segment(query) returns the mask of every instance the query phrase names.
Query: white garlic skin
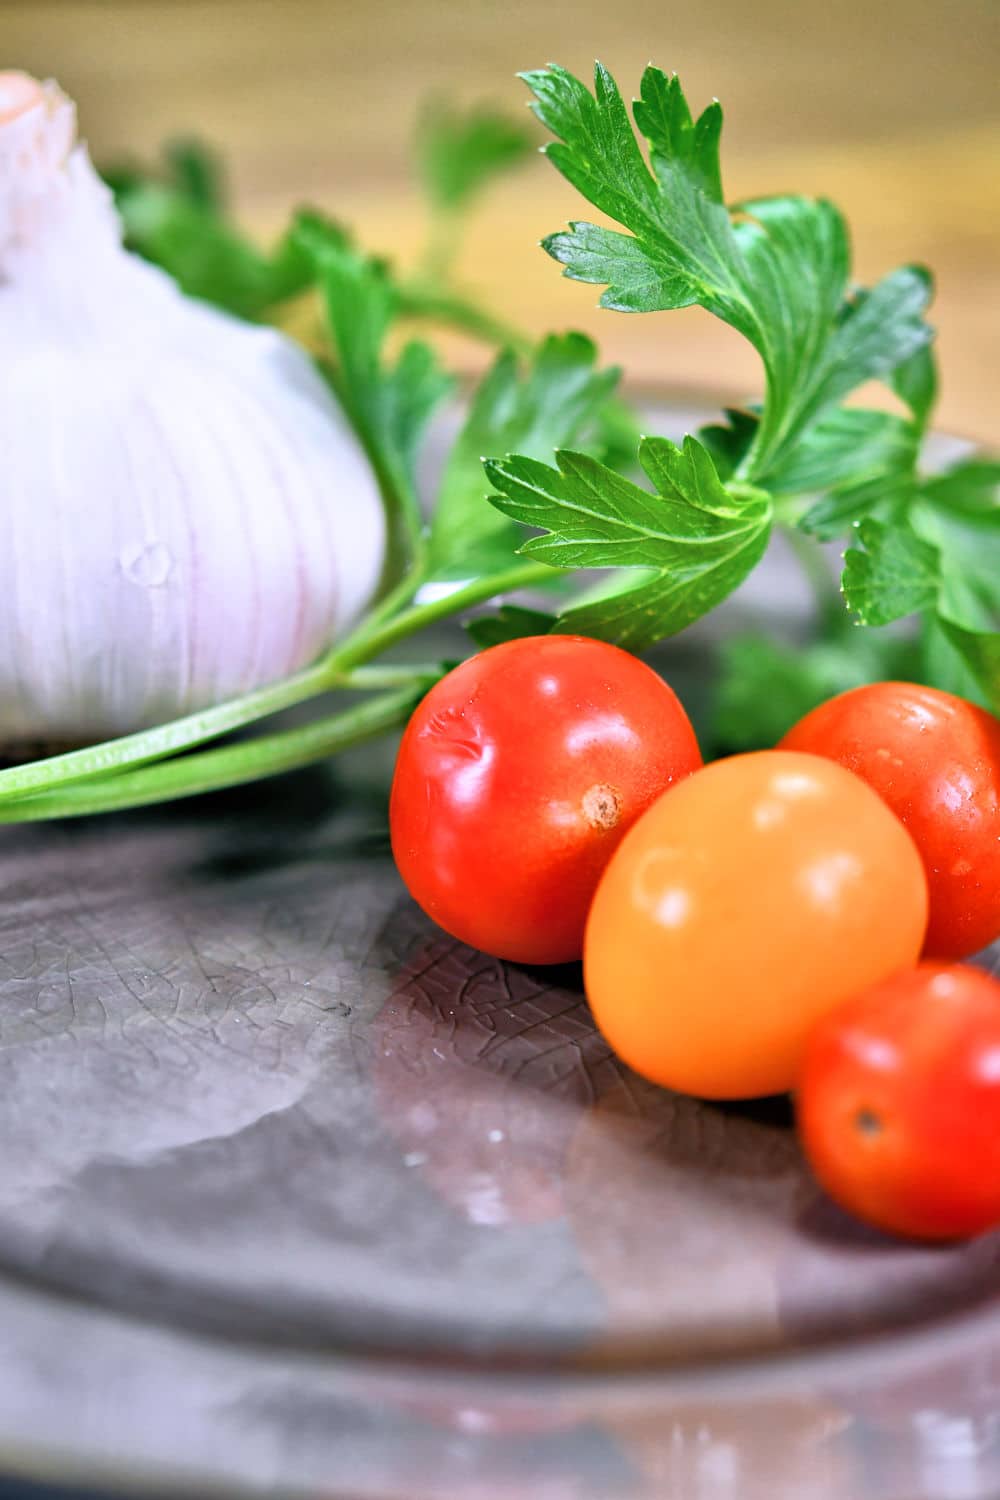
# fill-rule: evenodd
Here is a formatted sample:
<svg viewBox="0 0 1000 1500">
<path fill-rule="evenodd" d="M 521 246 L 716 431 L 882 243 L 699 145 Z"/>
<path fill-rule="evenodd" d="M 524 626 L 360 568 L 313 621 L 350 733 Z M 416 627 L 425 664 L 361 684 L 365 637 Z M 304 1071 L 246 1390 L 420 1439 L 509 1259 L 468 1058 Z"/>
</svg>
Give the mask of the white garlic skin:
<svg viewBox="0 0 1000 1500">
<path fill-rule="evenodd" d="M 114 207 L 75 136 L 72 105 L 52 86 L 0 73 L 0 743 L 37 738 L 80 741 L 126 733 L 261 687 L 308 664 L 357 617 L 377 588 L 385 552 L 385 515 L 375 476 L 341 411 L 304 351 L 275 330 L 248 325 L 183 296 L 166 275 L 122 250 Z"/>
</svg>

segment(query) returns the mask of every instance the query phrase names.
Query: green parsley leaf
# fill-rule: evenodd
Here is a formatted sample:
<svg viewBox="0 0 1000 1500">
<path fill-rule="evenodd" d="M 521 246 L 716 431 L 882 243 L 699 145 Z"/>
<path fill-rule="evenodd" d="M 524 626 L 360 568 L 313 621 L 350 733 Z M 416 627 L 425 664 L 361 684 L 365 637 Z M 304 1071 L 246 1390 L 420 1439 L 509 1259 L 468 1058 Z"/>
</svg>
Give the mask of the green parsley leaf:
<svg viewBox="0 0 1000 1500">
<path fill-rule="evenodd" d="M 1000 627 L 1000 508 L 965 508 L 941 502 L 930 481 L 910 509 L 910 523 L 922 540 L 937 549 L 939 570 L 939 608 L 948 617 L 971 628 L 988 629 Z"/>
<path fill-rule="evenodd" d="M 915 495 L 920 434 L 916 424 L 889 413 L 856 408 L 839 408 L 823 417 L 805 436 L 775 479 L 779 492 L 798 494 L 820 491 L 820 497 L 798 518 L 798 527 L 824 541 L 849 535 L 855 522 L 869 515 L 888 523 L 906 512 Z"/>
<path fill-rule="evenodd" d="M 804 495 L 826 491 L 838 496 L 846 487 L 856 488 L 865 483 L 891 483 L 901 475 L 910 476 L 915 462 L 918 440 L 913 424 L 888 412 L 858 408 L 836 408 L 820 419 L 770 477 L 768 486 L 775 494 Z M 818 532 L 819 528 L 809 512 L 800 524 L 803 530 Z"/>
<path fill-rule="evenodd" d="M 252 321 L 263 317 L 270 308 L 302 291 L 311 281 L 312 267 L 293 236 L 285 236 L 271 252 L 264 252 L 227 218 L 221 171 L 215 157 L 201 144 L 185 140 L 166 147 L 164 166 L 150 169 L 129 165 L 109 167 L 103 175 L 114 193 L 127 247 L 166 270 L 186 293 Z"/>
<path fill-rule="evenodd" d="M 952 644 L 961 654 L 986 696 L 987 705 L 996 713 L 1000 713 L 1000 631 L 982 632 L 969 631 L 949 620 L 941 618 L 940 625 Z"/>
<path fill-rule="evenodd" d="M 1000 707 L 1000 511 L 989 514 L 951 512 L 918 500 L 909 519 L 887 526 L 872 519 L 862 522 L 858 532 L 864 550 L 852 549 L 846 554 L 843 587 L 850 607 L 856 610 L 864 623 L 878 625 L 922 610 L 933 618 L 925 633 L 930 642 L 928 659 L 936 675 L 955 676 L 956 669 L 948 648 L 958 651 L 965 664 L 957 673 L 971 672 L 996 712 Z"/>
<path fill-rule="evenodd" d="M 699 304 L 741 332 L 762 355 L 768 391 L 755 440 L 741 467 L 741 476 L 765 482 L 808 426 L 862 382 L 873 377 L 888 379 L 932 337 L 922 317 L 932 290 L 926 271 L 903 266 L 866 292 L 851 288 L 849 244 L 843 219 L 830 202 L 789 196 L 747 201 L 730 212 L 723 199 L 719 155 L 722 115 L 716 102 L 694 120 L 678 80 L 648 66 L 634 108 L 635 122 L 649 144 L 650 164 L 643 158 L 615 80 L 597 63 L 594 95 L 568 71 L 555 65 L 522 75 L 535 95 L 535 112 L 558 139 L 545 149 L 555 166 L 592 204 L 631 232 L 627 234 L 579 222 L 543 242 L 571 278 L 607 285 L 600 304 L 621 311 L 655 311 Z"/>
<path fill-rule="evenodd" d="M 911 680 L 919 681 L 986 707 L 992 706 L 981 681 L 977 676 L 962 645 L 967 646 L 971 655 L 975 648 L 973 644 L 981 638 L 974 632 L 961 632 L 961 627 L 950 627 L 968 638 L 959 646 L 949 633 L 949 627 L 935 612 L 922 616 L 919 637 L 919 665 Z M 858 632 L 874 636 L 877 632 Z"/>
<path fill-rule="evenodd" d="M 601 403 L 593 419 L 593 430 L 587 441 L 587 448 L 608 467 L 624 473 L 637 472 L 637 453 L 642 434 L 636 411 L 623 396 L 612 395 Z"/>
<path fill-rule="evenodd" d="M 432 573 L 466 577 L 511 562 L 520 533 L 516 524 L 485 503 L 488 488 L 482 468 L 483 455 L 515 451 L 536 459 L 552 459 L 555 450 L 573 442 L 591 443 L 601 414 L 618 383 L 618 369 L 597 370 L 595 345 L 582 334 L 551 335 L 541 343 L 522 376 L 516 356 L 510 350 L 501 353 L 473 396 L 463 428 L 452 449 L 441 482 L 431 530 L 430 555 Z"/>
<path fill-rule="evenodd" d="M 556 623 L 556 617 L 546 612 L 505 603 L 496 613 L 477 616 L 465 625 L 466 630 L 477 646 L 483 649 L 513 640 L 549 633 Z"/>
<path fill-rule="evenodd" d="M 335 358 L 331 374 L 342 403 L 366 449 L 381 482 L 390 520 L 391 550 L 411 554 L 422 545 L 423 521 L 417 496 L 416 466 L 419 449 L 432 413 L 453 386 L 453 380 L 440 369 L 435 352 L 423 341 L 409 341 L 393 361 L 384 352 L 386 337 L 398 311 L 398 294 L 386 261 L 355 251 L 338 227 L 311 213 L 299 214 L 295 227 L 296 243 L 309 255 L 322 292 Z"/>
<path fill-rule="evenodd" d="M 926 344 L 901 362 L 893 372 L 890 381 L 891 387 L 910 409 L 914 420 L 921 432 L 925 430 L 937 399 L 938 389 L 937 365 L 932 345 Z"/>
<path fill-rule="evenodd" d="M 968 459 L 942 475 L 919 481 L 904 515 L 898 515 L 889 523 L 871 518 L 861 523 L 858 533 L 864 551 L 852 548 L 845 557 L 844 589 L 849 602 L 865 623 L 878 624 L 924 609 L 935 608 L 952 621 L 973 630 L 991 630 L 1000 626 L 1000 499 L 993 484 L 994 467 L 990 461 Z"/>
<path fill-rule="evenodd" d="M 681 449 L 662 437 L 644 439 L 639 450 L 640 463 L 655 489 L 654 495 L 586 455 L 566 451 L 556 454 L 557 470 L 523 456 L 488 461 L 485 469 L 497 492 L 490 499 L 502 512 L 546 533 L 527 540 L 519 551 L 558 568 L 633 568 L 644 570 L 639 585 L 568 610 L 559 618 L 559 630 L 599 636 L 638 651 L 686 627 L 721 601 L 748 575 L 765 551 L 772 521 L 770 497 L 748 486 L 723 486 L 707 449 L 689 436 Z"/>
<path fill-rule="evenodd" d="M 465 112 L 448 101 L 439 98 L 429 101 L 419 121 L 416 134 L 417 164 L 428 198 L 437 209 L 452 212 L 462 208 L 494 178 L 521 163 L 531 154 L 535 144 L 531 132 L 520 122 L 482 103 Z"/>
<path fill-rule="evenodd" d="M 189 201 L 209 212 L 221 215 L 226 212 L 228 195 L 226 189 L 225 176 L 221 160 L 206 143 L 192 137 L 180 137 L 168 142 L 164 149 L 164 158 L 176 187 Z"/>
<path fill-rule="evenodd" d="M 757 633 L 728 639 L 720 648 L 720 671 L 712 730 L 720 750 L 731 753 L 773 747 L 799 719 L 830 697 L 873 681 L 914 677 L 917 653 L 914 642 L 885 633 L 863 630 L 849 623 L 826 639 L 804 644 L 784 644 Z"/>
<path fill-rule="evenodd" d="M 855 611 L 863 624 L 878 626 L 936 606 L 940 584 L 939 556 L 936 548 L 923 541 L 907 522 L 889 526 L 873 517 L 860 522 L 857 534 L 862 547 L 849 549 L 845 556 L 843 588 L 849 607 Z"/>
<path fill-rule="evenodd" d="M 1000 510 L 1000 461 L 975 457 L 962 460 L 944 472 L 927 479 L 923 485 L 923 495 L 936 506 L 957 512 L 994 515 Z"/>
<path fill-rule="evenodd" d="M 706 425 L 699 429 L 697 437 L 710 454 L 720 478 L 725 482 L 733 477 L 750 451 L 759 426 L 760 412 L 756 409 L 725 408 L 724 421 Z"/>
</svg>

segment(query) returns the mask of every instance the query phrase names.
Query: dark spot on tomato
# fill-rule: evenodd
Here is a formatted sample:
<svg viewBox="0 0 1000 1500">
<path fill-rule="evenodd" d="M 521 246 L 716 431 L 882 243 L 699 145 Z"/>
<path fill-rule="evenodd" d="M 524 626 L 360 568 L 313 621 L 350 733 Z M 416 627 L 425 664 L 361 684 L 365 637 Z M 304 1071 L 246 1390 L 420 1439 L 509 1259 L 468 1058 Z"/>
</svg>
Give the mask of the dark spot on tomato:
<svg viewBox="0 0 1000 1500">
<path fill-rule="evenodd" d="M 879 1137 L 883 1130 L 883 1123 L 881 1117 L 873 1110 L 863 1106 L 856 1113 L 854 1119 L 854 1125 L 859 1134 L 871 1138 Z"/>
</svg>

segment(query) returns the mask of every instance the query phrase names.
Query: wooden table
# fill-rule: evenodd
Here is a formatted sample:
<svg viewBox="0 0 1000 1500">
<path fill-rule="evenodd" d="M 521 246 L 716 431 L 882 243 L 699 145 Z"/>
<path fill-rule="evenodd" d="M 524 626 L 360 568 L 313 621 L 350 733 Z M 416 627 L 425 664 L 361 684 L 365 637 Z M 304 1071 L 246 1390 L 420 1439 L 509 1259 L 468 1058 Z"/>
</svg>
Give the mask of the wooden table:
<svg viewBox="0 0 1000 1500">
<path fill-rule="evenodd" d="M 262 232 L 277 226 L 290 203 L 308 197 L 354 223 L 366 241 L 404 261 L 418 254 L 424 227 L 407 160 L 410 127 L 421 98 L 434 89 L 523 107 L 524 91 L 512 74 L 554 58 L 581 70 L 599 53 L 631 94 L 647 57 L 679 71 L 694 102 L 719 94 L 727 108 L 727 190 L 731 196 L 789 189 L 829 194 L 846 210 L 854 230 L 858 273 L 867 280 L 905 259 L 928 262 L 938 276 L 937 320 L 944 377 L 940 423 L 986 441 L 1000 441 L 992 371 L 1000 334 L 1000 128 L 996 71 L 1000 50 L 1000 9 L 995 0 L 881 0 L 760 0 L 702 5 L 666 0 L 506 0 L 169 0 L 0 0 L 0 42 L 5 63 L 56 76 L 79 99 L 82 124 L 99 158 L 128 149 L 150 154 L 165 135 L 190 128 L 216 141 L 228 154 L 241 207 Z M 755 357 L 735 335 L 697 310 L 654 319 L 597 312 L 595 289 L 563 282 L 535 242 L 581 208 L 578 198 L 539 160 L 485 202 L 462 254 L 464 279 L 488 290 L 498 311 L 532 329 L 578 326 L 593 332 L 633 379 L 745 394 L 759 385 Z M 471 364 L 481 353 L 463 346 L 460 357 Z"/>
</svg>

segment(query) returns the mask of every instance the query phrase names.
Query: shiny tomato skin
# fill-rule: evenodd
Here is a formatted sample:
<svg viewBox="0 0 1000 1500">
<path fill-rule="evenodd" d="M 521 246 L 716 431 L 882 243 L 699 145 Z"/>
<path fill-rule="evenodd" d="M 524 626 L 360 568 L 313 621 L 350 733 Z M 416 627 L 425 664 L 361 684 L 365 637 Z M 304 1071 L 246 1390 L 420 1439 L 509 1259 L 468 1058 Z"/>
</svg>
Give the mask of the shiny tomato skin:
<svg viewBox="0 0 1000 1500">
<path fill-rule="evenodd" d="M 624 838 L 597 890 L 587 927 L 584 960 L 586 990 L 597 1024 L 611 1046 L 637 1073 L 675 1090 L 711 1098 L 752 1097 L 787 1091 L 794 1084 L 806 1035 L 817 1018 L 862 988 L 917 959 L 923 943 L 927 906 L 926 882 L 916 849 L 905 829 L 864 783 L 828 760 L 789 752 L 765 751 L 723 759 L 693 774 L 653 805 Z"/>
<path fill-rule="evenodd" d="M 864 778 L 906 825 L 924 859 L 931 905 L 925 953 L 937 957 L 964 958 L 979 951 L 1000 935 L 1000 720 L 985 710 L 947 693 L 909 683 L 885 682 L 853 689 L 812 710 L 781 742 L 784 748 L 824 755 Z"/>
<path fill-rule="evenodd" d="M 467 944 L 503 958 L 535 965 L 579 959 L 588 906 L 606 863 L 631 823 L 670 785 L 702 764 L 694 729 L 673 690 L 650 668 L 618 647 L 587 638 L 554 635 L 521 639 L 495 646 L 464 662 L 434 687 L 414 713 L 400 746 L 390 801 L 391 844 L 399 871 L 415 901 L 445 930 Z"/>
<path fill-rule="evenodd" d="M 804 1147 L 819 1181 L 844 1208 L 881 1229 L 917 1239 L 951 1239 L 969 1237 L 1000 1223 L 1000 983 L 975 967 L 926 962 L 895 974 L 823 1018 L 808 1041 L 797 1096 L 798 1121 Z"/>
</svg>

